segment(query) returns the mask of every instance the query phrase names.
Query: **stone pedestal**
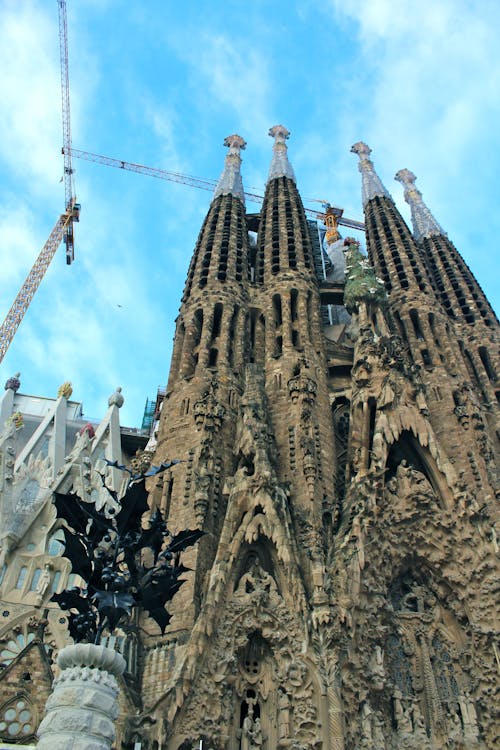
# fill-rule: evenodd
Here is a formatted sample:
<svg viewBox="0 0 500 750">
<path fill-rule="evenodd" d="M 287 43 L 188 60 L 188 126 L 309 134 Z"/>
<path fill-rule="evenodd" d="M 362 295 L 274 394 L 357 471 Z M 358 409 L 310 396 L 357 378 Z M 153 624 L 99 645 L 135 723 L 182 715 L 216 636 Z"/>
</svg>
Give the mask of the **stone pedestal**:
<svg viewBox="0 0 500 750">
<path fill-rule="evenodd" d="M 110 750 L 115 737 L 114 723 L 118 713 L 118 686 L 116 678 L 123 673 L 126 663 L 122 656 L 112 649 L 91 644 L 76 644 L 64 648 L 59 654 L 57 662 L 61 672 L 54 682 L 53 692 L 47 701 L 46 714 L 39 728 L 38 750 Z"/>
</svg>

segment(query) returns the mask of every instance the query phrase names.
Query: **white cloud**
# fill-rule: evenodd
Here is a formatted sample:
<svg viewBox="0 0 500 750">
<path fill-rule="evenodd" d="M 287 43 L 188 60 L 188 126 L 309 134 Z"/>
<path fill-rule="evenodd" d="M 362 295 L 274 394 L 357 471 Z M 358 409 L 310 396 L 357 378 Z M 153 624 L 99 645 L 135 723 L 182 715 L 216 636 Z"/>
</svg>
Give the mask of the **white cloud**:
<svg viewBox="0 0 500 750">
<path fill-rule="evenodd" d="M 333 0 L 332 5 L 339 15 L 346 15 L 356 22 L 365 63 L 371 63 L 372 73 L 365 94 L 365 105 L 372 114 L 367 120 L 365 108 L 362 114 L 350 113 L 354 122 L 380 154 L 401 160 L 410 157 L 426 164 L 440 151 L 440 168 L 452 176 L 457 173 L 457 165 L 467 158 L 472 144 L 476 146 L 481 134 L 488 131 L 488 118 L 494 111 L 497 116 L 500 110 L 497 93 L 500 83 L 500 58 L 490 52 L 497 47 L 500 16 L 500 8 L 490 3 L 481 3 L 482 14 L 472 5 L 464 0 L 421 0 L 418 4 L 409 0 L 396 3 L 389 0 Z"/>
<path fill-rule="evenodd" d="M 252 42 L 240 36 L 232 38 L 222 33 L 206 33 L 202 34 L 198 44 L 195 48 L 188 45 L 177 48 L 179 56 L 186 61 L 196 73 L 195 77 L 197 85 L 204 90 L 203 107 L 206 112 L 225 109 L 227 119 L 235 118 L 239 127 L 252 135 L 253 142 L 264 139 L 272 121 L 272 77 L 270 60 L 262 48 L 256 49 Z"/>
<path fill-rule="evenodd" d="M 33 2 L 15 2 L 7 0 L 0 11 L 0 95 L 2 103 L 2 117 L 0 121 L 0 157 L 12 171 L 23 179 L 34 193 L 40 186 L 43 192 L 51 184 L 57 191 L 62 169 L 59 147 L 61 142 L 60 87 L 58 36 L 55 13 L 49 13 L 41 9 Z"/>
<path fill-rule="evenodd" d="M 6 311 L 7 302 L 6 295 L 10 292 L 12 284 L 20 286 L 28 272 L 40 249 L 36 246 L 40 243 L 35 230 L 35 222 L 33 212 L 29 210 L 27 206 L 18 202 L 13 195 L 8 195 L 4 193 L 1 197 L 0 204 L 0 247 L 2 272 L 0 276 L 0 287 L 2 302 L 1 309 Z"/>
</svg>

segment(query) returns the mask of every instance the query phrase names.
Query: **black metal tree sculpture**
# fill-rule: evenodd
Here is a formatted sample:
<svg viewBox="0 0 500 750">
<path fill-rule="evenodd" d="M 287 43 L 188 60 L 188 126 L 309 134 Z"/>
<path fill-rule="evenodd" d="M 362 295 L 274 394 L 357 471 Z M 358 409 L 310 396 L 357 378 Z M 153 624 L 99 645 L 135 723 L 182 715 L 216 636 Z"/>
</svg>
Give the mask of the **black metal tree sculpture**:
<svg viewBox="0 0 500 750">
<path fill-rule="evenodd" d="M 134 474 L 127 468 L 115 462 L 105 462 L 110 466 L 130 474 L 125 493 L 120 499 L 115 491 L 107 486 L 105 476 L 101 474 L 102 482 L 112 501 L 104 510 L 97 510 L 95 505 L 83 502 L 77 494 L 56 493 L 54 501 L 58 517 L 61 521 L 65 540 L 65 557 L 71 562 L 72 572 L 84 579 L 85 587 L 76 587 L 54 594 L 51 599 L 68 612 L 69 632 L 75 642 L 87 641 L 98 644 L 104 631 L 111 633 L 120 625 L 126 625 L 134 607 L 142 608 L 156 621 L 163 633 L 171 617 L 165 607 L 185 581 L 180 576 L 189 569 L 178 563 L 178 553 L 195 544 L 204 532 L 197 530 L 184 530 L 174 536 L 170 535 L 160 510 L 155 510 L 146 527 L 142 527 L 142 518 L 148 507 L 145 480 L 168 469 L 180 461 L 174 461 L 151 467 L 146 473 Z"/>
</svg>

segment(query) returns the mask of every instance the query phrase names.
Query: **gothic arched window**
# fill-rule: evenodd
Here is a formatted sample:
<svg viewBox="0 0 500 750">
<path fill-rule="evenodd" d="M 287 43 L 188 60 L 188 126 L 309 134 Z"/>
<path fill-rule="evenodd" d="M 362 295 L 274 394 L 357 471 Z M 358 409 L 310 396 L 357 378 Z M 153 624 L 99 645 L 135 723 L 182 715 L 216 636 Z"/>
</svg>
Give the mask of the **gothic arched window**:
<svg viewBox="0 0 500 750">
<path fill-rule="evenodd" d="M 36 728 L 36 720 L 33 707 L 29 700 L 22 694 L 3 705 L 0 709 L 0 737 L 7 740 L 22 740 L 34 735 Z"/>
</svg>

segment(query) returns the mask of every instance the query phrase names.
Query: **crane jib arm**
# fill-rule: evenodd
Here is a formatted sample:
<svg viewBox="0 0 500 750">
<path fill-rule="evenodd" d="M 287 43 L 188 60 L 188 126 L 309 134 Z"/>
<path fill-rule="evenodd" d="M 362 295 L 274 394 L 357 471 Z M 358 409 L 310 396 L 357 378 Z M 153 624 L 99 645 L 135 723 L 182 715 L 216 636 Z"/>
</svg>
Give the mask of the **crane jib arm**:
<svg viewBox="0 0 500 750">
<path fill-rule="evenodd" d="M 0 329 L 0 362 L 2 361 L 9 346 L 23 318 L 26 311 L 44 276 L 47 269 L 65 234 L 73 221 L 78 219 L 79 205 L 75 204 L 70 210 L 60 216 L 22 286 L 15 299 Z"/>
<path fill-rule="evenodd" d="M 206 190 L 213 191 L 217 185 L 217 181 L 212 179 L 195 177 L 144 165 L 130 162 L 76 149 L 69 147 L 69 154 L 77 158 L 99 164 L 133 172 Z M 337 223 L 364 232 L 365 227 L 363 223 L 355 220 L 344 218 L 341 213 Z M 246 200 L 261 204 L 264 196 L 244 191 Z M 305 208 L 305 214 L 315 219 L 322 218 L 324 214 L 319 214 L 315 209 Z M 67 156 L 67 149 L 63 149 L 63 155 Z"/>
</svg>

